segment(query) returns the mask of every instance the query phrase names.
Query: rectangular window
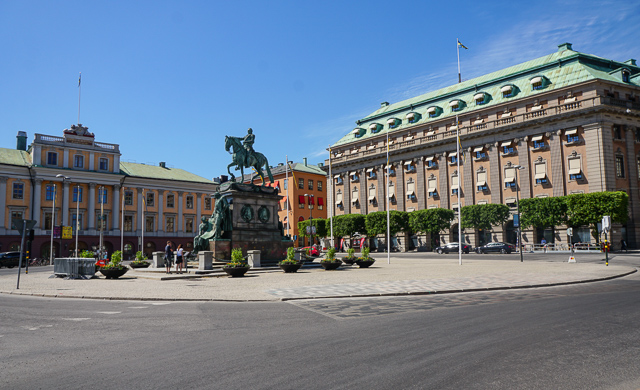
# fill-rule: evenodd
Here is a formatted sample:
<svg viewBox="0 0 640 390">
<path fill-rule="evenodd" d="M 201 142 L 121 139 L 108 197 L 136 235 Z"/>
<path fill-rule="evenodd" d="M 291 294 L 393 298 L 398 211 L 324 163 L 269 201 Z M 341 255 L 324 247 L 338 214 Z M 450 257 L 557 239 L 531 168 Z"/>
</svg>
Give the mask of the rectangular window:
<svg viewBox="0 0 640 390">
<path fill-rule="evenodd" d="M 318 197 L 317 206 L 318 210 L 323 210 L 324 204 L 324 199 L 322 197 Z"/>
<path fill-rule="evenodd" d="M 96 227 L 99 231 L 102 227 L 103 232 L 107 230 L 107 214 L 103 214 L 102 217 L 99 212 L 96 215 Z"/>
<path fill-rule="evenodd" d="M 133 205 L 133 191 L 127 190 L 125 191 L 124 192 L 124 201 L 125 205 Z"/>
<path fill-rule="evenodd" d="M 434 191 L 430 191 L 428 194 L 428 197 L 433 198 L 433 197 L 437 197 L 437 192 L 435 189 Z"/>
<path fill-rule="evenodd" d="M 58 165 L 57 160 L 57 153 L 55 152 L 48 152 L 47 155 L 47 165 L 51 165 L 56 166 Z"/>
<path fill-rule="evenodd" d="M 343 184 L 343 181 L 341 177 L 337 177 L 336 180 L 336 184 L 339 185 Z"/>
<path fill-rule="evenodd" d="M 308 181 L 308 188 L 309 190 L 313 190 L 314 188 L 314 181 L 310 179 Z"/>
<path fill-rule="evenodd" d="M 625 177 L 624 166 L 624 160 L 623 156 L 616 156 L 616 176 L 619 178 L 623 178 Z"/>
<path fill-rule="evenodd" d="M 188 195 L 186 198 L 186 208 L 189 209 L 193 209 L 193 197 L 192 195 Z"/>
<path fill-rule="evenodd" d="M 575 180 L 582 179 L 582 174 L 570 174 L 570 180 Z"/>
<path fill-rule="evenodd" d="M 536 184 L 544 184 L 548 182 L 546 177 L 544 178 L 536 179 Z"/>
<path fill-rule="evenodd" d="M 298 182 L 298 188 L 300 189 L 304 189 L 304 179 L 299 179 Z"/>
<path fill-rule="evenodd" d="M 75 186 L 73 189 L 73 202 L 82 202 L 83 192 L 83 188 L 81 187 Z"/>
<path fill-rule="evenodd" d="M 129 215 L 125 215 L 124 218 L 124 227 L 123 227 L 125 232 L 132 232 L 133 230 L 133 216 Z"/>
<path fill-rule="evenodd" d="M 477 187 L 477 191 L 487 191 L 488 189 L 488 188 L 486 184 L 484 185 L 478 185 Z"/>
<path fill-rule="evenodd" d="M 516 183 L 514 182 L 508 182 L 506 183 L 505 184 L 505 188 L 514 188 L 516 187 Z"/>
<path fill-rule="evenodd" d="M 154 217 L 150 216 L 147 216 L 145 219 L 145 231 L 150 232 L 154 232 L 155 223 L 154 222 Z"/>
<path fill-rule="evenodd" d="M 640 156 L 637 160 L 637 168 L 638 178 L 640 181 Z"/>
<path fill-rule="evenodd" d="M 174 233 L 174 217 L 167 217 L 166 220 L 166 232 L 172 233 L 173 231 Z"/>
<path fill-rule="evenodd" d="M 99 161 L 99 170 L 103 170 L 104 171 L 108 170 L 108 164 L 109 162 L 107 158 L 100 158 Z"/>
<path fill-rule="evenodd" d="M 169 194 L 168 196 L 167 194 L 167 208 L 174 208 L 175 201 L 175 197 L 173 194 Z M 209 197 L 209 202 L 211 202 L 210 198 Z"/>
<path fill-rule="evenodd" d="M 98 191 L 98 204 L 106 204 L 107 202 L 108 196 L 107 198 L 108 189 L 106 188 L 99 188 Z"/>
<path fill-rule="evenodd" d="M 459 193 L 459 189 L 458 188 L 454 188 L 453 190 L 452 188 L 452 195 L 457 195 Z"/>
<path fill-rule="evenodd" d="M 18 219 L 22 220 L 23 218 L 23 213 L 18 211 L 12 211 L 11 214 L 12 223 L 11 228 L 14 229 L 15 229 L 15 225 L 14 227 L 13 222 L 14 219 Z"/>
<path fill-rule="evenodd" d="M 514 152 L 514 148 L 511 146 L 504 146 L 503 149 L 503 154 L 513 154 Z"/>
<path fill-rule="evenodd" d="M 513 96 L 513 89 L 509 89 L 508 91 L 504 91 L 502 94 L 503 99 L 504 98 L 508 98 Z"/>
<path fill-rule="evenodd" d="M 427 167 L 432 168 L 437 166 L 437 165 L 436 161 L 432 159 L 433 160 L 428 160 L 427 163 Z"/>
<path fill-rule="evenodd" d="M 52 214 L 50 213 L 45 213 L 44 218 L 44 224 L 43 228 L 49 230 L 53 229 L 52 228 L 51 223 L 52 225 Z"/>
<path fill-rule="evenodd" d="M 49 184 L 51 185 L 46 185 L 46 200 L 48 201 L 52 201 L 54 198 L 54 185 L 53 185 Z"/>
<path fill-rule="evenodd" d="M 72 214 L 72 228 L 74 232 L 76 232 L 83 229 L 82 224 L 82 214 L 79 215 L 79 216 L 76 214 Z"/>
<path fill-rule="evenodd" d="M 323 188 L 323 183 L 322 181 L 318 181 L 317 186 L 317 190 L 321 192 Z"/>
<path fill-rule="evenodd" d="M 211 210 L 211 198 L 207 197 L 204 200 L 204 206 L 205 210 Z"/>
<path fill-rule="evenodd" d="M 567 141 L 568 143 L 572 143 L 579 142 L 580 137 L 576 134 L 574 135 L 568 135 L 567 137 Z"/>
<path fill-rule="evenodd" d="M 13 199 L 23 199 L 24 197 L 24 184 L 22 183 L 13 183 Z"/>
<path fill-rule="evenodd" d="M 146 206 L 149 207 L 153 207 L 155 204 L 155 193 L 153 192 L 147 192 L 146 195 Z"/>
<path fill-rule="evenodd" d="M 193 231 L 193 218 L 187 218 L 186 221 L 185 227 L 185 231 L 188 233 L 192 233 Z"/>
<path fill-rule="evenodd" d="M 451 156 L 450 161 L 451 164 L 456 164 L 457 162 L 457 156 Z"/>
<path fill-rule="evenodd" d="M 545 145 L 544 141 L 540 140 L 542 141 L 534 141 L 534 149 L 544 148 L 545 146 Z"/>
<path fill-rule="evenodd" d="M 482 159 L 486 158 L 486 153 L 484 152 L 476 152 L 476 159 Z"/>
<path fill-rule="evenodd" d="M 84 166 L 84 156 L 82 155 L 75 155 L 74 158 L 74 168 L 83 168 Z"/>
<path fill-rule="evenodd" d="M 299 209 L 304 209 L 305 207 L 305 196 L 303 195 L 299 195 Z"/>
</svg>

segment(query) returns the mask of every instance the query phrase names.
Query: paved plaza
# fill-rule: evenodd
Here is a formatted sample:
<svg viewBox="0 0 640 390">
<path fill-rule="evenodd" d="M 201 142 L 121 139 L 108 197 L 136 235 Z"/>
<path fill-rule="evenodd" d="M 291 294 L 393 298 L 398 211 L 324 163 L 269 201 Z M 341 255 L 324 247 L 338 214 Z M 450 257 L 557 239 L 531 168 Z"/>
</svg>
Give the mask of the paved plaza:
<svg viewBox="0 0 640 390">
<path fill-rule="evenodd" d="M 490 257 L 463 259 L 461 266 L 456 256 L 446 256 L 433 258 L 421 258 L 415 255 L 397 254 L 391 256 L 389 265 L 386 257 L 380 257 L 370 269 L 344 265 L 336 271 L 326 271 L 315 264 L 303 267 L 297 273 L 287 274 L 278 269 L 270 268 L 254 269 L 241 278 L 230 278 L 223 274 L 197 275 L 193 270 L 181 275 L 167 275 L 160 269 L 131 270 L 124 276 L 118 279 L 108 280 L 102 276 L 88 280 L 68 280 L 52 276 L 52 267 L 38 269 L 21 275 L 20 288 L 16 289 L 16 269 L 11 272 L 3 272 L 0 276 L 0 293 L 42 296 L 105 299 L 222 301 L 270 301 L 321 298 L 440 294 L 460 292 L 553 286 L 604 280 L 624 276 L 637 271 L 634 267 L 611 264 L 607 266 L 601 263 L 570 263 L 558 261 L 530 261 L 520 262 L 517 258 L 510 259 Z"/>
</svg>

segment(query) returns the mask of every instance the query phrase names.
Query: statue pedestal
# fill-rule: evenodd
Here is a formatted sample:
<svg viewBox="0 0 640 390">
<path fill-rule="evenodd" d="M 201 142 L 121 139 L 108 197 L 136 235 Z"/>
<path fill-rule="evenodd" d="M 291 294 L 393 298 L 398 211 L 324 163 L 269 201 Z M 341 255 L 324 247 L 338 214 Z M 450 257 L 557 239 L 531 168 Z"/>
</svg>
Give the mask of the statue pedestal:
<svg viewBox="0 0 640 390">
<path fill-rule="evenodd" d="M 225 186 L 226 183 L 221 186 L 222 195 L 226 197 L 230 204 L 232 223 L 232 232 L 224 232 L 222 239 L 214 239 L 209 241 L 210 247 L 214 257 L 219 261 L 230 260 L 232 248 L 240 248 L 245 256 L 251 251 L 260 251 L 260 262 L 262 266 L 275 264 L 286 257 L 286 249 L 293 246 L 293 241 L 284 239 L 283 234 L 278 224 L 278 203 L 282 198 L 273 187 L 260 187 L 260 186 L 231 183 Z"/>
<path fill-rule="evenodd" d="M 248 252 L 247 250 L 248 259 L 248 263 L 252 268 L 256 268 L 261 266 L 260 258 L 261 252 L 258 250 L 249 250 Z"/>
<path fill-rule="evenodd" d="M 198 253 L 198 258 L 199 264 L 198 269 L 201 270 L 212 270 L 213 268 L 212 259 L 213 261 L 213 253 L 209 251 L 202 251 Z"/>
<path fill-rule="evenodd" d="M 153 262 L 152 266 L 155 268 L 161 268 L 165 267 L 164 256 L 165 252 L 153 252 Z"/>
</svg>

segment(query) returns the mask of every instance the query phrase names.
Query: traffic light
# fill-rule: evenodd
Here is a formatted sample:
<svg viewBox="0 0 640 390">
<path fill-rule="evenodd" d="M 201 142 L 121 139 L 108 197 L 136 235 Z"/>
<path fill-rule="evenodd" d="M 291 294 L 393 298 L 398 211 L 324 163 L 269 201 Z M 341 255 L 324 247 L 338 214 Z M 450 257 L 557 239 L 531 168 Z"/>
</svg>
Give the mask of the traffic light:
<svg viewBox="0 0 640 390">
<path fill-rule="evenodd" d="M 33 229 L 30 229 L 28 239 L 29 241 L 33 241 L 34 239 L 34 234 L 35 234 Z"/>
</svg>

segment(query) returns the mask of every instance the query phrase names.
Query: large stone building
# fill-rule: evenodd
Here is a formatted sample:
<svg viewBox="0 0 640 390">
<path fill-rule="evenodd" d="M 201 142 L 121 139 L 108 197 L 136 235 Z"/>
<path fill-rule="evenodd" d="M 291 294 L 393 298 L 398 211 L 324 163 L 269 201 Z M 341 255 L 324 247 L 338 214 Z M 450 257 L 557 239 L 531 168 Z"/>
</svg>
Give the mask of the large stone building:
<svg viewBox="0 0 640 390">
<path fill-rule="evenodd" d="M 100 227 L 103 222 L 103 242 L 108 253 L 122 249 L 126 258 L 130 258 L 137 250 L 143 250 L 149 257 L 153 251 L 162 251 L 168 240 L 190 249 L 202 215 L 211 216 L 212 208 L 211 194 L 218 188 L 214 182 L 180 169 L 171 168 L 162 162 L 157 166 L 120 161 L 119 145 L 100 142 L 81 125 L 74 125 L 60 136 L 36 134 L 31 144 L 27 146 L 27 133 L 18 132 L 16 149 L 0 148 L 0 251 L 18 250 L 20 245 L 19 232 L 10 228 L 12 218 L 35 220 L 37 224 L 34 230 L 35 238 L 32 244 L 32 257 L 49 257 L 52 226 L 70 226 L 74 228 L 73 239 L 55 239 L 53 244 L 55 256 L 66 256 L 74 251 L 76 239 L 75 230 L 77 217 L 80 227 L 78 241 L 79 249 L 95 250 L 99 247 Z M 53 212 L 55 198 L 55 220 Z"/>
<path fill-rule="evenodd" d="M 607 191 L 623 191 L 628 192 L 630 217 L 626 226 L 614 225 L 614 244 L 624 237 L 632 248 L 640 244 L 640 201 L 639 197 L 640 165 L 640 70 L 634 59 L 619 62 L 574 51 L 570 43 L 564 43 L 552 54 L 394 104 L 383 103 L 378 110 L 357 122 L 357 127 L 332 146 L 330 189 L 333 215 L 386 210 L 387 197 L 391 200 L 389 209 L 410 211 L 437 207 L 455 209 L 466 205 L 496 203 L 514 206 L 518 190 L 521 198 L 562 196 L 567 194 Z M 475 246 L 489 240 L 517 242 L 511 219 L 505 226 L 496 226 L 490 234 L 468 231 L 463 233 L 466 242 Z M 562 230 L 529 229 L 524 231 L 523 244 L 539 243 L 543 235 L 548 242 L 563 243 L 569 240 Z M 575 231 L 573 240 L 592 241 L 588 227 Z M 457 240 L 457 224 L 440 238 L 445 242 Z M 459 131 L 463 156 L 457 169 L 456 136 Z M 392 173 L 388 189 L 385 178 L 387 149 Z"/>
</svg>

